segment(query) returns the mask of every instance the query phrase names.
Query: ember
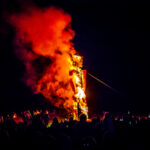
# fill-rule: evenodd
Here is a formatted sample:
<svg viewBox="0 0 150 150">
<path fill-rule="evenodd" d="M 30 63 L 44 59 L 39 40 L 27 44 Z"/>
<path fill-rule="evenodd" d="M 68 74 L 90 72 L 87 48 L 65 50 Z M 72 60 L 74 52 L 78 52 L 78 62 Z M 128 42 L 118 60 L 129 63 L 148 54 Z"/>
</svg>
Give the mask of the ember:
<svg viewBox="0 0 150 150">
<path fill-rule="evenodd" d="M 14 14 L 10 17 L 10 21 L 12 25 L 16 28 L 16 37 L 15 41 L 16 49 L 16 53 L 20 60 L 24 61 L 25 67 L 25 73 L 23 79 L 27 86 L 31 88 L 34 93 L 40 93 L 54 105 L 59 108 L 65 110 L 68 115 L 72 115 L 74 119 L 78 119 L 79 115 L 83 113 L 88 117 L 88 109 L 87 105 L 85 91 L 86 83 L 86 71 L 82 70 L 83 64 L 83 58 L 76 51 L 71 41 L 74 37 L 74 32 L 70 26 L 71 20 L 71 16 L 60 9 L 53 7 L 48 8 L 50 9 L 43 9 L 43 10 L 35 8 L 29 9 L 24 13 Z"/>
</svg>

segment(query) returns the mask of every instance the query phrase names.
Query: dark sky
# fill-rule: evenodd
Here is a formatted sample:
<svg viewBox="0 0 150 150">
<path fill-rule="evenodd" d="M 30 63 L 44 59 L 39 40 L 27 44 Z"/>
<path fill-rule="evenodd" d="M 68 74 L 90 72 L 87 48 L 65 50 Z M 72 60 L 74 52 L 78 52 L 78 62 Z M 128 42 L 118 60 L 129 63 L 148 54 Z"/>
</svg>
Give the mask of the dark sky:
<svg viewBox="0 0 150 150">
<path fill-rule="evenodd" d="M 131 0 L 129 1 L 114 1 L 108 0 L 104 2 L 102 1 L 98 2 L 89 0 L 83 0 L 72 2 L 68 0 L 57 0 L 53 1 L 47 0 L 34 0 L 31 2 L 40 7 L 47 7 L 53 5 L 59 6 L 68 12 L 72 17 L 72 28 L 75 30 L 76 34 L 74 41 L 76 50 L 82 55 L 84 56 L 84 66 L 88 72 L 94 75 L 107 83 L 121 92 L 118 94 L 113 92 L 99 83 L 95 80 L 88 76 L 87 77 L 87 95 L 90 112 L 95 113 L 104 110 L 104 111 L 119 112 L 125 112 L 129 109 L 136 113 L 149 112 L 150 105 L 149 86 L 149 54 L 148 54 L 150 47 L 150 25 L 149 21 L 150 15 L 150 4 L 146 1 L 139 2 Z M 14 35 L 13 30 L 5 21 L 3 18 L 1 18 L 0 24 L 0 38 L 1 52 L 0 57 L 1 61 L 0 82 L 1 91 L 0 102 L 0 112 L 19 110 L 33 106 L 36 102 L 41 102 L 40 98 L 33 96 L 29 88 L 24 85 L 20 80 L 23 74 L 24 66 L 16 57 L 14 53 L 13 40 Z M 14 12 L 20 10 L 24 4 L 23 1 L 15 0 L 3 0 L 0 5 L 1 11 L 1 17 L 3 17 L 3 12 Z M 26 6 L 30 7 L 30 3 L 25 3 Z"/>
</svg>

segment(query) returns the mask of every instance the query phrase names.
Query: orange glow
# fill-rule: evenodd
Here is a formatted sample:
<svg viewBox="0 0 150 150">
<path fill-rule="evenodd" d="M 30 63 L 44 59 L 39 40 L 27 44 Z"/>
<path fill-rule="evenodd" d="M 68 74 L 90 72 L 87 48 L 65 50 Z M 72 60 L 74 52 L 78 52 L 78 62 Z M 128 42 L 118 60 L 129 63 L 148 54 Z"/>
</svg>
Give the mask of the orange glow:
<svg viewBox="0 0 150 150">
<path fill-rule="evenodd" d="M 117 118 L 116 116 L 114 120 L 117 121 L 118 120 L 118 116 Z"/>
<path fill-rule="evenodd" d="M 37 110 L 35 111 L 33 111 L 33 115 L 35 116 L 36 115 L 41 114 L 41 111 Z"/>
<path fill-rule="evenodd" d="M 16 119 L 17 118 L 17 114 L 15 112 L 13 115 L 13 119 Z"/>
<path fill-rule="evenodd" d="M 88 109 L 87 105 L 85 92 L 86 86 L 86 71 L 82 70 L 83 64 L 83 57 L 77 54 L 73 44 L 71 41 L 73 40 L 75 33 L 71 28 L 71 16 L 60 9 L 53 7 L 49 7 L 51 8 L 45 9 L 32 8 L 27 10 L 23 13 L 18 14 L 14 14 L 9 18 L 10 22 L 16 29 L 16 37 L 15 41 L 16 49 L 16 54 L 23 62 L 25 66 L 25 73 L 23 79 L 27 86 L 29 86 L 35 94 L 40 93 L 47 99 L 55 106 L 66 111 L 67 114 L 73 114 L 74 119 L 78 119 L 79 114 L 78 113 L 79 108 L 88 118 Z M 38 114 L 39 112 L 37 111 L 33 114 Z"/>
</svg>

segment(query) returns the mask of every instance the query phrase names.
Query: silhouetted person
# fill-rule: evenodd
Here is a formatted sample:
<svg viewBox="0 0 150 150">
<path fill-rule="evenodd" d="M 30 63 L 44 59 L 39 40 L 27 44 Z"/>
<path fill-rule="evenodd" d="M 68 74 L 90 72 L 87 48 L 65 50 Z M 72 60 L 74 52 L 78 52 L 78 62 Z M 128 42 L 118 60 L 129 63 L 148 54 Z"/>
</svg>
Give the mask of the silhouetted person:
<svg viewBox="0 0 150 150">
<path fill-rule="evenodd" d="M 59 123 L 57 118 L 55 117 L 53 120 L 53 124 L 52 122 L 51 128 L 54 128 L 55 129 L 59 128 Z"/>
</svg>

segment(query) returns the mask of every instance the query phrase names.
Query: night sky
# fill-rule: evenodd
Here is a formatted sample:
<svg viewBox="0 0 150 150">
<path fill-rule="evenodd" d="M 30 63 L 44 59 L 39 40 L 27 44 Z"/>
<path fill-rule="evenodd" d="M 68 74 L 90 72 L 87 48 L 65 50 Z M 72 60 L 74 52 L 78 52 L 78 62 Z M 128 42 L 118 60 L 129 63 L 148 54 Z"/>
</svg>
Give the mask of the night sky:
<svg viewBox="0 0 150 150">
<path fill-rule="evenodd" d="M 107 83 L 120 92 L 116 93 L 107 88 L 89 76 L 87 76 L 87 96 L 90 114 L 102 111 L 119 112 L 126 112 L 130 110 L 137 113 L 150 112 L 149 79 L 149 54 L 148 54 L 150 47 L 150 25 L 149 21 L 150 15 L 150 5 L 145 1 L 140 2 L 131 0 L 129 1 L 111 1 L 99 2 L 87 0 L 76 0 L 75 2 L 71 2 L 68 0 L 57 0 L 53 1 L 47 0 L 32 0 L 32 3 L 41 8 L 53 5 L 62 8 L 72 16 L 72 28 L 75 30 L 76 34 L 74 41 L 75 47 L 80 54 L 84 56 L 84 67 L 89 72 Z M 16 111 L 30 108 L 41 104 L 45 100 L 39 95 L 35 96 L 26 85 L 22 83 L 21 78 L 24 72 L 24 64 L 15 56 L 14 52 L 13 39 L 15 34 L 12 27 L 6 23 L 4 17 L 6 13 L 16 12 L 26 7 L 30 7 L 31 3 L 18 0 L 1 0 L 0 8 L 1 12 L 0 25 L 0 44 L 1 48 L 0 59 L 1 63 L 0 72 L 0 85 L 1 89 L 0 102 L 0 112 L 5 112 Z"/>
</svg>

